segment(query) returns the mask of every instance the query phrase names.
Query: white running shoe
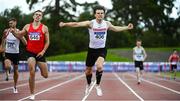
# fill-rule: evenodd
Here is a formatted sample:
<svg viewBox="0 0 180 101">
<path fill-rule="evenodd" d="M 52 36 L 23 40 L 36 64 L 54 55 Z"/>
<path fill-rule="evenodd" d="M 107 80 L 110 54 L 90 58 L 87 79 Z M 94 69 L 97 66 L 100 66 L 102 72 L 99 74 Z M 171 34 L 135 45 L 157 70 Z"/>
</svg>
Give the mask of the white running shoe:
<svg viewBox="0 0 180 101">
<path fill-rule="evenodd" d="M 96 85 L 96 91 L 98 96 L 102 96 L 103 94 L 100 86 L 98 85 Z"/>
<path fill-rule="evenodd" d="M 17 88 L 13 87 L 13 93 L 18 93 L 18 92 Z"/>
<path fill-rule="evenodd" d="M 35 99 L 35 95 L 33 93 L 29 98 L 30 100 L 34 100 Z"/>
<path fill-rule="evenodd" d="M 92 81 L 90 85 L 86 85 L 85 94 L 86 95 L 88 95 L 91 87 L 93 84 L 93 83 Z"/>
</svg>

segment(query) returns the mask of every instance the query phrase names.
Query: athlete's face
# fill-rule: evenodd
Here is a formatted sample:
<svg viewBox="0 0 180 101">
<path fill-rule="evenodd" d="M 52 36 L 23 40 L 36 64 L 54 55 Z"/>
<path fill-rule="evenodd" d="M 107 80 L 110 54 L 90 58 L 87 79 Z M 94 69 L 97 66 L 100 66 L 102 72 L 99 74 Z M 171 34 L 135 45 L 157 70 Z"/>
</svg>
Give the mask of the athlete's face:
<svg viewBox="0 0 180 101">
<path fill-rule="evenodd" d="M 172 52 L 175 54 L 177 54 L 177 51 Z"/>
<path fill-rule="evenodd" d="M 16 23 L 18 22 L 11 20 L 13 21 L 9 21 L 9 27 L 11 28 L 15 28 L 16 27 Z"/>
<path fill-rule="evenodd" d="M 97 20 L 101 20 L 104 19 L 104 14 L 105 16 L 104 12 L 105 14 L 104 10 L 96 10 L 95 17 Z"/>
<path fill-rule="evenodd" d="M 34 21 L 38 22 L 42 20 L 42 16 L 43 16 L 42 12 L 35 12 L 33 16 Z"/>
<path fill-rule="evenodd" d="M 141 41 L 137 41 L 136 44 L 138 47 L 141 46 Z"/>
</svg>

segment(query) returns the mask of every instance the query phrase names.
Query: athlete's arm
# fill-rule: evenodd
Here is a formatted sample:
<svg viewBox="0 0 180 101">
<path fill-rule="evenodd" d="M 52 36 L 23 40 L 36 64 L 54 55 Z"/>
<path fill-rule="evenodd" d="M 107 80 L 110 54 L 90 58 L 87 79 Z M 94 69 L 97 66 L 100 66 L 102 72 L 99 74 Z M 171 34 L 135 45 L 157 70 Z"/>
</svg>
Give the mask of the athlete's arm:
<svg viewBox="0 0 180 101">
<path fill-rule="evenodd" d="M 4 52 L 5 50 L 5 45 L 6 43 L 5 42 L 6 34 L 8 30 L 9 29 L 5 29 L 2 36 L 0 48 L 1 48 L 0 51 L 0 52 Z"/>
<path fill-rule="evenodd" d="M 147 55 L 145 49 L 143 47 L 144 58 L 144 62 L 147 57 Z"/>
<path fill-rule="evenodd" d="M 45 42 L 44 49 L 39 53 L 38 53 L 36 57 L 42 57 L 48 48 L 50 43 L 49 37 L 49 33 L 48 28 L 47 26 L 43 25 L 43 31 L 45 34 Z"/>
<path fill-rule="evenodd" d="M 24 36 L 21 38 L 22 43 L 26 46 L 27 45 L 27 41 Z"/>
<path fill-rule="evenodd" d="M 25 35 L 26 35 L 28 27 L 29 27 L 29 24 L 28 24 L 26 25 L 25 25 L 23 29 L 20 31 L 18 31 L 14 29 L 10 29 L 10 30 L 13 34 L 13 35 L 19 39 L 20 39 Z"/>
<path fill-rule="evenodd" d="M 126 30 L 133 29 L 133 24 L 129 23 L 128 26 L 115 26 L 111 24 L 112 23 L 108 21 L 107 23 L 109 27 L 109 31 L 110 30 L 117 32 L 123 31 Z"/>
<path fill-rule="evenodd" d="M 64 23 L 66 22 L 60 22 L 59 25 L 61 27 L 67 26 L 68 27 L 89 27 L 91 23 L 90 21 L 84 21 L 80 22 L 70 22 Z"/>
<path fill-rule="evenodd" d="M 171 62 L 172 55 L 171 54 L 168 60 L 168 62 Z"/>
<path fill-rule="evenodd" d="M 49 38 L 49 34 L 48 27 L 47 26 L 43 26 L 45 27 L 45 45 L 43 51 L 46 52 L 46 51 L 49 46 L 50 42 Z"/>
</svg>

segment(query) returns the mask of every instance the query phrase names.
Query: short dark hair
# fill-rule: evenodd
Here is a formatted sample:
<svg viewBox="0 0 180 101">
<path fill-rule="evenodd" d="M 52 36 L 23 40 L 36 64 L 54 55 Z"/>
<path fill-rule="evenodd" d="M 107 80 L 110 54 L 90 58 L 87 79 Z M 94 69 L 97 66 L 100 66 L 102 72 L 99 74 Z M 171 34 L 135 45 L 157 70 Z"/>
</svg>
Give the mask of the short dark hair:
<svg viewBox="0 0 180 101">
<path fill-rule="evenodd" d="M 173 49 L 173 53 L 175 51 L 177 51 L 177 49 Z"/>
<path fill-rule="evenodd" d="M 33 14 L 33 15 L 37 12 L 41 12 L 43 16 L 43 11 L 39 10 L 36 10 Z"/>
<path fill-rule="evenodd" d="M 138 41 L 141 42 L 143 41 L 141 39 L 137 39 L 136 42 Z"/>
<path fill-rule="evenodd" d="M 103 10 L 105 14 L 105 7 L 103 6 L 96 6 L 96 8 L 95 6 L 93 10 L 94 14 L 96 14 L 96 10 Z"/>
<path fill-rule="evenodd" d="M 8 21 L 8 22 L 13 21 L 17 21 L 17 19 L 15 18 L 10 18 Z"/>
</svg>

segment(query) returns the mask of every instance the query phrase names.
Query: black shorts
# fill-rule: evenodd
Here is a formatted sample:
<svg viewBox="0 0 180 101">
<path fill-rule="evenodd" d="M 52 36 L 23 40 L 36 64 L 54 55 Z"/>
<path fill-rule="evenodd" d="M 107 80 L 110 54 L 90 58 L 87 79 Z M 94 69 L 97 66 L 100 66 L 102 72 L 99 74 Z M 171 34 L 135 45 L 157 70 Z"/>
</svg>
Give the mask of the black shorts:
<svg viewBox="0 0 180 101">
<path fill-rule="evenodd" d="M 5 53 L 5 59 L 7 59 L 11 60 L 14 65 L 18 65 L 19 63 L 19 53 Z"/>
<path fill-rule="evenodd" d="M 89 48 L 88 51 L 86 61 L 86 66 L 90 67 L 94 66 L 95 63 L 98 58 L 99 57 L 103 57 L 105 60 L 107 53 L 107 49 L 106 48 L 102 48 L 96 49 Z"/>
<path fill-rule="evenodd" d="M 37 54 L 27 51 L 27 55 L 29 59 L 29 57 L 34 57 L 36 61 L 41 62 L 46 62 L 46 60 L 44 55 L 41 57 L 37 57 L 36 58 Z"/>
<path fill-rule="evenodd" d="M 145 69 L 143 67 L 143 61 L 135 61 L 135 68 L 140 68 L 140 70 L 141 70 Z"/>
<path fill-rule="evenodd" d="M 175 64 L 171 64 L 171 70 L 177 69 L 177 65 Z"/>
</svg>

